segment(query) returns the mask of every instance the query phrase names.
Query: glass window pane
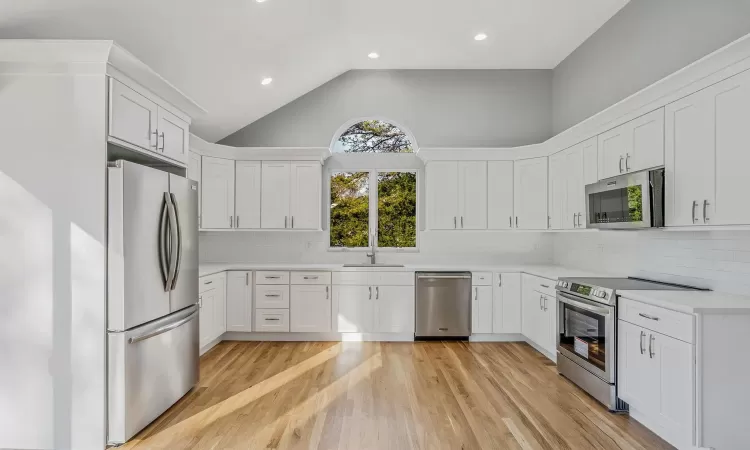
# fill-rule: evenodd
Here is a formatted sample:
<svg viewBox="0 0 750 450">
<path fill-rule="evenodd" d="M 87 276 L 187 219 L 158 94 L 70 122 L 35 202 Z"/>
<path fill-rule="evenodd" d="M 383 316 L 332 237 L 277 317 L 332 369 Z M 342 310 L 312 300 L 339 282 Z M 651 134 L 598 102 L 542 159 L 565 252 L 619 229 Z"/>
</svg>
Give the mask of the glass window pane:
<svg viewBox="0 0 750 450">
<path fill-rule="evenodd" d="M 339 172 L 331 174 L 330 211 L 330 247 L 369 247 L 369 172 Z"/>
<path fill-rule="evenodd" d="M 410 172 L 379 172 L 378 177 L 378 247 L 416 247 L 416 200 L 417 194 L 416 173 Z"/>
</svg>

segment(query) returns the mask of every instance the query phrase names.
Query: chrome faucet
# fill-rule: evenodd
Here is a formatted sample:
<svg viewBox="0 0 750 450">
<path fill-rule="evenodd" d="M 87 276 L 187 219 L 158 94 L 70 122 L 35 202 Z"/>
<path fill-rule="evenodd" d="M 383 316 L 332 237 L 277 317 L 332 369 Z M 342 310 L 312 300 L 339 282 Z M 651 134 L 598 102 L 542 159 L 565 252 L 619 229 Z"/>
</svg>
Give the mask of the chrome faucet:
<svg viewBox="0 0 750 450">
<path fill-rule="evenodd" d="M 370 258 L 370 264 L 375 265 L 376 263 L 376 255 L 375 240 L 375 236 L 371 234 L 370 241 L 371 253 L 367 253 L 366 256 Z"/>
</svg>

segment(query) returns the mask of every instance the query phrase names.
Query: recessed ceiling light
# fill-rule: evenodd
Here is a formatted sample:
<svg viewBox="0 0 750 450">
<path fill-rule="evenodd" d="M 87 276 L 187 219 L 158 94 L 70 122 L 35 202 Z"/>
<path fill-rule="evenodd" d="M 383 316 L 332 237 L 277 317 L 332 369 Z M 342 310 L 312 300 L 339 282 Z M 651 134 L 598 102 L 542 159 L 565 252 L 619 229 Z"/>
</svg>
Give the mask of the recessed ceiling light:
<svg viewBox="0 0 750 450">
<path fill-rule="evenodd" d="M 375 52 L 372 52 L 368 54 L 368 57 L 371 59 L 375 59 L 379 58 L 380 55 L 379 54 Z"/>
<path fill-rule="evenodd" d="M 264 78 L 263 78 L 261 82 L 262 85 L 269 85 L 273 80 L 272 78 L 268 77 Z"/>
<path fill-rule="evenodd" d="M 262 3 L 266 1 L 267 0 L 256 0 L 257 3 Z"/>
<path fill-rule="evenodd" d="M 482 41 L 486 39 L 487 39 L 488 36 L 484 33 L 479 33 L 473 38 L 477 41 Z"/>
</svg>

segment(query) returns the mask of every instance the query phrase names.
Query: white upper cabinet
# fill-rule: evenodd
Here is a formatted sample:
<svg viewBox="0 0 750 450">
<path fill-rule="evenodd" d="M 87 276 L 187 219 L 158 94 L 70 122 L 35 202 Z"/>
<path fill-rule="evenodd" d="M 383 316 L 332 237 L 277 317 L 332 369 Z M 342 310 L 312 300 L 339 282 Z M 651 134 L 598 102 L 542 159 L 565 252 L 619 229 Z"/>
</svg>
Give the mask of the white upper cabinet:
<svg viewBox="0 0 750 450">
<path fill-rule="evenodd" d="M 488 228 L 495 230 L 508 230 L 513 228 L 514 202 L 514 184 L 513 169 L 514 163 L 511 161 L 489 161 L 487 164 L 487 177 L 488 193 L 487 206 Z"/>
<path fill-rule="evenodd" d="M 426 186 L 428 202 L 428 228 L 436 230 L 458 229 L 458 218 L 459 214 L 458 209 L 459 198 L 458 181 L 458 163 L 454 162 L 436 161 L 437 162 L 430 162 L 427 167 L 427 179 Z"/>
<path fill-rule="evenodd" d="M 175 115 L 160 107 L 157 115 L 158 119 L 157 134 L 157 151 L 159 151 L 165 156 L 171 159 L 184 163 L 188 162 L 189 140 L 189 124 Z"/>
<path fill-rule="evenodd" d="M 548 157 L 536 158 L 516 161 L 514 167 L 514 208 L 515 212 L 514 227 L 521 229 L 548 229 L 548 207 L 547 200 L 548 194 L 547 190 L 548 180 Z"/>
<path fill-rule="evenodd" d="M 147 150 L 156 151 L 157 141 L 158 105 L 140 94 L 114 79 L 110 79 L 110 106 L 109 135 L 127 143 Z"/>
<path fill-rule="evenodd" d="M 235 174 L 235 162 L 231 160 L 204 156 L 202 163 L 202 181 L 201 185 L 202 199 L 202 229 L 228 229 L 234 227 Z"/>
<path fill-rule="evenodd" d="M 599 168 L 599 179 L 604 179 L 620 175 L 625 173 L 634 172 L 664 165 L 664 109 L 661 108 L 617 127 L 598 136 Z"/>
<path fill-rule="evenodd" d="M 549 183 L 548 190 L 549 228 L 558 230 L 566 228 L 567 208 L 567 172 L 566 163 L 567 161 L 565 152 L 559 152 L 549 157 Z"/>
<path fill-rule="evenodd" d="M 583 170 L 584 186 L 597 183 L 599 179 L 598 172 L 599 168 L 598 161 L 598 140 L 596 136 L 590 139 L 581 143 L 583 156 Z"/>
<path fill-rule="evenodd" d="M 467 161 L 458 163 L 459 223 L 461 229 L 487 229 L 487 162 L 483 161 Z"/>
<path fill-rule="evenodd" d="M 314 230 L 321 229 L 321 199 L 322 169 L 320 164 L 316 162 L 292 162 L 290 167 L 291 179 L 290 215 L 289 228 L 297 229 Z"/>
<path fill-rule="evenodd" d="M 188 164 L 189 138 L 189 123 L 155 102 L 155 101 L 114 79 L 110 79 L 109 137 L 117 144 L 134 147 L 174 160 L 184 165 Z"/>
<path fill-rule="evenodd" d="M 235 166 L 236 176 L 235 227 L 239 229 L 256 229 L 260 228 L 261 208 L 261 162 L 257 161 L 236 161 Z"/>
<path fill-rule="evenodd" d="M 744 72 L 671 104 L 666 107 L 666 226 L 713 225 L 750 225 L 750 205 L 747 201 L 747 168 L 750 160 L 750 76 L 750 72 Z"/>
<path fill-rule="evenodd" d="M 565 153 L 566 193 L 565 206 L 565 212 L 562 223 L 564 229 L 568 229 L 585 228 L 585 196 L 584 173 L 584 146 L 580 144 L 569 149 Z"/>
<path fill-rule="evenodd" d="M 290 181 L 291 177 L 290 170 L 291 166 L 289 162 L 264 162 L 262 164 L 262 186 L 261 190 L 262 194 L 261 205 L 261 228 L 268 229 L 283 229 L 290 228 Z"/>
</svg>

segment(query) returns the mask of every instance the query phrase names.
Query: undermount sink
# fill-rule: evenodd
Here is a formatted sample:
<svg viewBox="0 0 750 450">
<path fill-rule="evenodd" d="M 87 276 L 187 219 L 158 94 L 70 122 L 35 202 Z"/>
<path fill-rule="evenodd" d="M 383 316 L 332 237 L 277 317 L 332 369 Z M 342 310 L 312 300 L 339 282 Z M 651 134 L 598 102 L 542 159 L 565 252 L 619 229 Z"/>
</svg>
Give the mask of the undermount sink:
<svg viewBox="0 0 750 450">
<path fill-rule="evenodd" d="M 344 264 L 343 267 L 352 267 L 365 268 L 369 267 L 388 268 L 402 268 L 406 266 L 399 264 L 376 263 L 375 264 L 367 263 L 357 263 L 355 264 Z"/>
</svg>

